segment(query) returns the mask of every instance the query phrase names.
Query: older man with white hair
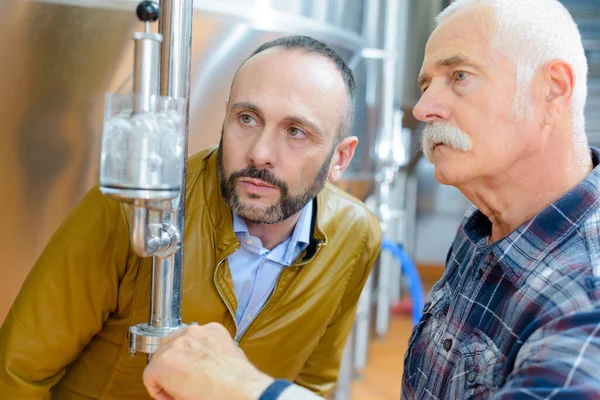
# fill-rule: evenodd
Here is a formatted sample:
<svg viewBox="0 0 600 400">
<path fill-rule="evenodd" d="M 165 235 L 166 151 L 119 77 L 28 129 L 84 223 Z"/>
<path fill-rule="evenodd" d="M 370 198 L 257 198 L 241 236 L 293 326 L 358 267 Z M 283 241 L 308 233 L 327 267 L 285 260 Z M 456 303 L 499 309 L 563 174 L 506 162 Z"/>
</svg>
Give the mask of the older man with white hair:
<svg viewBox="0 0 600 400">
<path fill-rule="evenodd" d="M 419 82 L 423 95 L 412 113 L 427 124 L 423 134 L 423 148 L 426 158 L 433 163 L 438 182 L 456 187 L 476 206 L 466 214 L 447 257 L 444 275 L 432 290 L 421 320 L 413 331 L 405 358 L 402 398 L 437 399 L 560 399 L 600 399 L 600 151 L 587 147 L 584 113 L 587 71 L 586 59 L 577 26 L 563 5 L 554 0 L 457 0 L 437 17 L 438 25 L 427 44 Z"/>
<path fill-rule="evenodd" d="M 419 81 L 423 94 L 413 114 L 427 124 L 422 137 L 425 157 L 434 164 L 436 178 L 441 183 L 457 187 L 476 206 L 466 214 L 448 254 L 444 276 L 432 289 L 419 324 L 414 328 L 404 360 L 402 399 L 600 399 L 600 166 L 600 151 L 587 146 L 584 113 L 587 92 L 587 65 L 579 31 L 568 11 L 556 0 L 456 0 L 436 18 L 438 23 L 428 42 Z M 170 341 L 147 370 L 146 384 L 153 393 L 172 393 L 174 399 L 316 399 L 283 381 L 274 381 L 249 365 L 230 342 L 218 345 L 214 327 L 197 327 Z M 198 385 L 186 385 L 167 375 L 193 374 L 193 352 L 202 353 L 197 375 Z M 186 397 L 185 388 L 196 389 L 195 395 Z M 201 391 L 210 382 L 211 395 Z"/>
</svg>

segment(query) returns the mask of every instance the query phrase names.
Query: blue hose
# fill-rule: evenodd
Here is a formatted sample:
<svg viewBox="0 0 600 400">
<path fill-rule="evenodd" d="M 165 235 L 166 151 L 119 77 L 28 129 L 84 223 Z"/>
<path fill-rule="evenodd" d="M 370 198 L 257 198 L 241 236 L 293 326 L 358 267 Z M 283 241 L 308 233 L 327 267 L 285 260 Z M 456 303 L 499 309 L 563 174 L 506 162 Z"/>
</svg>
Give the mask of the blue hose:
<svg viewBox="0 0 600 400">
<path fill-rule="evenodd" d="M 412 300 L 412 319 L 413 325 L 416 325 L 422 316 L 422 310 L 424 306 L 424 295 L 422 283 L 420 277 L 413 261 L 407 253 L 403 249 L 401 245 L 387 240 L 383 240 L 381 250 L 389 250 L 397 261 L 400 263 L 402 272 L 406 275 L 409 280 L 409 289 Z"/>
</svg>

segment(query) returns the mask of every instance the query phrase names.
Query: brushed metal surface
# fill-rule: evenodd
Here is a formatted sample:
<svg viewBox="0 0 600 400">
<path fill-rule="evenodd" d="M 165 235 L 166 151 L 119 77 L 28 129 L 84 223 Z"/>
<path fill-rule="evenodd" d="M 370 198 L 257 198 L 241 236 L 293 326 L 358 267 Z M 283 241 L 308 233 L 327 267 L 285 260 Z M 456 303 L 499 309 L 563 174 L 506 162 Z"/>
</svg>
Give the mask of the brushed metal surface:
<svg viewBox="0 0 600 400">
<path fill-rule="evenodd" d="M 53 233 L 71 210 L 88 190 L 97 183 L 105 93 L 128 93 L 132 88 L 133 54 L 133 33 L 143 28 L 133 12 L 138 2 L 129 0 L 102 0 L 29 1 L 11 0 L 3 5 L 4 21 L 0 28 L 0 53 L 4 55 L 0 69 L 0 205 L 7 211 L 6 228 L 0 231 L 0 250 L 4 255 L 3 278 L 0 282 L 0 322 L 3 320 L 26 275 Z M 348 59 L 361 48 L 362 0 L 337 0 L 319 1 L 201 0 L 194 4 L 191 71 L 189 154 L 218 143 L 232 77 L 242 61 L 263 42 L 288 34 L 305 34 L 327 42 Z M 366 134 L 357 122 L 358 135 Z"/>
</svg>

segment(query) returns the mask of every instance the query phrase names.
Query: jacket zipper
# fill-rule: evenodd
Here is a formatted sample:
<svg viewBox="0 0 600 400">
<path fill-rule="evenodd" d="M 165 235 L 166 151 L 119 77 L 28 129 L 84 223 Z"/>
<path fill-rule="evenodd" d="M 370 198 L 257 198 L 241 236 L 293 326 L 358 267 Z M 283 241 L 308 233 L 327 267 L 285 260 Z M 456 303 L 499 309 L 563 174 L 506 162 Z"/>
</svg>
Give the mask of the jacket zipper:
<svg viewBox="0 0 600 400">
<path fill-rule="evenodd" d="M 215 286 L 221 298 L 225 304 L 232 317 L 235 327 L 234 338 L 237 337 L 238 326 L 237 323 L 235 313 L 230 303 L 226 297 L 221 290 L 220 285 L 217 281 L 217 275 L 218 269 L 227 257 L 232 254 L 240 248 L 240 245 L 238 244 L 219 261 L 216 267 L 214 276 Z"/>
<path fill-rule="evenodd" d="M 266 309 L 277 290 L 281 277 L 285 271 L 290 267 L 295 266 L 301 266 L 306 264 L 311 261 L 315 257 L 322 245 L 322 243 L 319 243 L 313 257 L 310 259 L 297 264 L 293 264 L 289 266 L 285 267 L 279 275 L 273 290 L 269 296 L 263 307 L 261 309 L 250 323 L 244 332 L 236 342 L 240 345 L 242 340 L 255 322 L 262 313 L 264 309 Z M 236 338 L 237 336 L 237 321 L 236 323 Z"/>
</svg>

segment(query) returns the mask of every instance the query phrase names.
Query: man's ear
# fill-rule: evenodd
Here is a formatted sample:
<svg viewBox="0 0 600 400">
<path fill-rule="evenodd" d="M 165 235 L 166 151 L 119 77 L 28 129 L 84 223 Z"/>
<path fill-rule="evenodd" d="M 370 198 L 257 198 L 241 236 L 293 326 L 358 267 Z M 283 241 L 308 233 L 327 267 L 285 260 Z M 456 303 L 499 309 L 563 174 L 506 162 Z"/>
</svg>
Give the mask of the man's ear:
<svg viewBox="0 0 600 400">
<path fill-rule="evenodd" d="M 572 67 L 567 63 L 561 60 L 554 60 L 545 65 L 542 71 L 545 88 L 544 104 L 545 118 L 544 124 L 548 125 L 552 125 L 556 123 L 565 110 L 570 107 L 575 83 L 575 77 Z"/>
<path fill-rule="evenodd" d="M 351 136 L 343 139 L 338 145 L 335 154 L 333 158 L 333 163 L 330 169 L 328 178 L 330 182 L 334 182 L 338 180 L 341 176 L 344 171 L 350 163 L 354 155 L 355 149 L 358 143 L 358 138 L 355 136 Z"/>
</svg>

